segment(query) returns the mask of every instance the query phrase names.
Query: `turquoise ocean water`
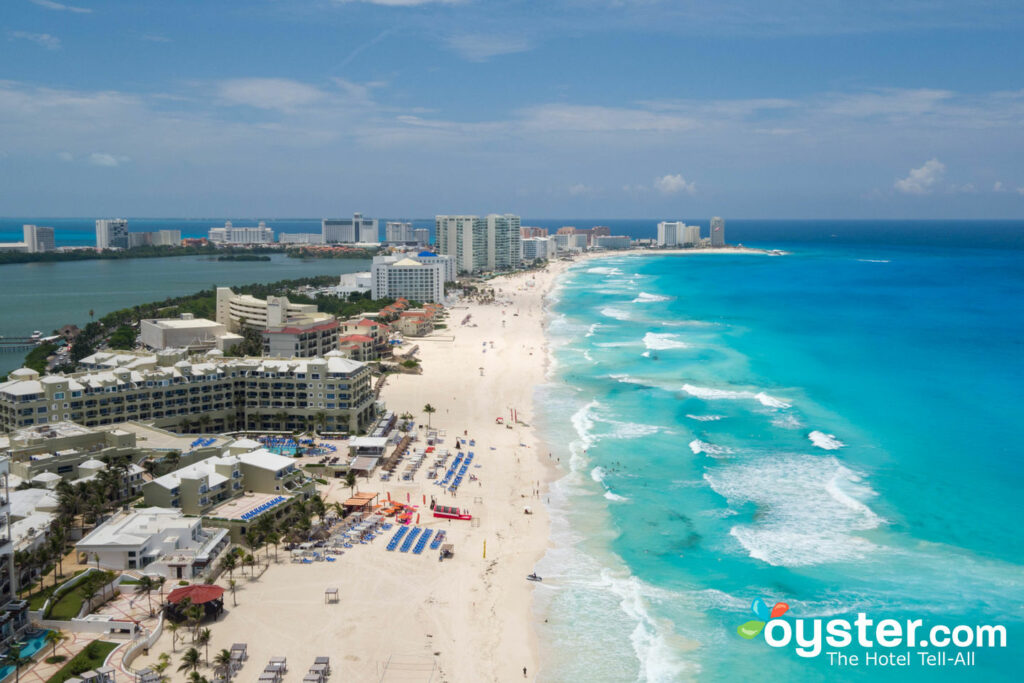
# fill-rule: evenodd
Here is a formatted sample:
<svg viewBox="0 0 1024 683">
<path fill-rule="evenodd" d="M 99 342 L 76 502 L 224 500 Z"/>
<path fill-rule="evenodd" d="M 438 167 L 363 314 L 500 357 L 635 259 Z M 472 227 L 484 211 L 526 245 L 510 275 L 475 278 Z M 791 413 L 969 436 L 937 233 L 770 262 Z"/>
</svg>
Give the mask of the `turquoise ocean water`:
<svg viewBox="0 0 1024 683">
<path fill-rule="evenodd" d="M 787 256 L 609 257 L 576 265 L 549 298 L 551 353 L 548 384 L 538 389 L 541 428 L 566 474 L 551 489 L 554 547 L 541 562 L 535 609 L 541 624 L 542 680 L 646 681 L 703 680 L 1018 680 L 1024 657 L 1024 537 L 1020 529 L 1024 478 L 1020 442 L 1024 323 L 1024 257 L 1016 231 L 1006 231 L 1003 248 L 971 246 L 969 239 L 854 239 L 777 242 Z M 754 617 L 749 605 L 757 597 L 790 604 L 789 618 L 922 619 L 926 625 L 1006 625 L 1008 648 L 977 650 L 974 668 L 925 668 L 915 655 L 910 667 L 832 667 L 824 655 L 812 659 L 737 636 L 736 627 Z"/>
</svg>

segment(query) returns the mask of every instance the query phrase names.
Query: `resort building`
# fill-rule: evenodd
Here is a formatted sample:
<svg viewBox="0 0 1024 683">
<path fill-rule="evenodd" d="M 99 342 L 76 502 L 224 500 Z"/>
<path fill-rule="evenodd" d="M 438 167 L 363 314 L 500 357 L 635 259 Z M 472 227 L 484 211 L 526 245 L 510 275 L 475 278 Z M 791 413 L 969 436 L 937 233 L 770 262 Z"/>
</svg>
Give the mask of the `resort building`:
<svg viewBox="0 0 1024 683">
<path fill-rule="evenodd" d="M 629 249 L 631 245 L 631 239 L 627 236 L 595 236 L 593 239 L 593 246 L 597 248 L 612 250 L 616 250 Z"/>
<path fill-rule="evenodd" d="M 410 257 L 399 259 L 392 256 L 374 257 L 371 271 L 372 281 L 372 295 L 373 299 L 402 297 L 421 302 L 441 302 L 444 298 L 444 284 L 446 280 L 446 264 L 438 261 L 435 255 L 429 264 Z"/>
<path fill-rule="evenodd" d="M 385 223 L 385 242 L 389 244 L 396 244 L 415 243 L 415 238 L 411 222 L 392 222 L 390 221 Z"/>
<path fill-rule="evenodd" d="M 265 222 L 260 221 L 256 227 L 233 226 L 231 221 L 226 221 L 224 227 L 213 227 L 208 230 L 208 240 L 215 245 L 251 245 L 270 244 L 274 242 L 274 230 L 266 226 Z"/>
<path fill-rule="evenodd" d="M 230 543 L 229 530 L 220 528 L 204 529 L 199 519 L 186 517 L 181 510 L 154 507 L 118 512 L 76 543 L 76 549 L 91 558 L 99 567 L 114 570 L 143 570 L 148 574 L 157 574 L 169 579 L 191 579 L 201 575 Z"/>
<path fill-rule="evenodd" d="M 282 244 L 323 244 L 323 237 L 321 233 L 283 233 L 278 233 L 278 242 Z"/>
<path fill-rule="evenodd" d="M 236 294 L 228 287 L 218 287 L 216 295 L 216 322 L 226 327 L 228 331 L 238 332 L 245 328 L 263 330 L 311 320 L 325 321 L 331 317 L 326 314 L 319 314 L 315 304 L 292 304 L 287 297 L 270 296 L 265 300 L 245 294 Z"/>
<path fill-rule="evenodd" d="M 205 430 L 218 433 L 235 429 L 297 430 L 322 414 L 326 431 L 358 431 L 374 418 L 375 408 L 369 368 L 362 363 L 338 357 L 303 359 L 224 358 L 215 356 L 189 361 L 182 354 L 137 355 L 132 367 L 40 377 L 34 370 L 22 368 L 11 373 L 9 381 L 0 384 L 0 427 L 6 432 L 29 426 L 70 420 L 85 426 L 108 425 L 132 420 L 187 431 L 195 421 Z"/>
<path fill-rule="evenodd" d="M 351 219 L 322 219 L 321 226 L 322 244 L 340 244 L 363 243 L 374 244 L 379 243 L 379 233 L 378 220 L 365 218 L 359 213 L 355 213 Z"/>
<path fill-rule="evenodd" d="M 687 225 L 682 221 L 676 222 L 659 222 L 657 229 L 657 245 L 673 247 L 697 247 L 701 246 L 700 225 Z"/>
<path fill-rule="evenodd" d="M 710 230 L 711 246 L 714 247 L 721 247 L 725 246 L 725 240 L 724 236 L 725 228 L 725 223 L 723 218 L 715 216 L 711 220 Z"/>
<path fill-rule="evenodd" d="M 545 238 L 549 236 L 549 230 L 546 228 L 538 227 L 522 226 L 520 229 L 520 235 L 522 239 L 533 238 Z"/>
<path fill-rule="evenodd" d="M 109 249 L 114 248 L 125 249 L 129 248 L 128 223 L 126 219 L 101 219 L 95 221 L 96 231 L 96 241 L 97 249 Z"/>
<path fill-rule="evenodd" d="M 27 612 L 28 608 L 27 601 L 19 600 L 17 594 L 18 584 L 14 562 L 14 544 L 12 543 L 10 491 L 8 482 L 9 472 L 9 460 L 5 457 L 0 457 L 0 647 L 5 647 L 21 637 L 28 624 Z"/>
<path fill-rule="evenodd" d="M 426 246 L 430 244 L 430 232 L 429 228 L 414 228 L 413 233 L 415 242 L 420 246 Z"/>
<path fill-rule="evenodd" d="M 338 341 L 338 350 L 343 353 L 345 357 L 361 362 L 369 362 L 380 359 L 376 346 L 372 337 L 359 334 L 347 334 L 340 337 Z"/>
<path fill-rule="evenodd" d="M 339 284 L 327 290 L 327 293 L 341 297 L 347 297 L 353 294 L 372 294 L 372 273 L 368 272 L 345 273 L 339 276 Z"/>
<path fill-rule="evenodd" d="M 27 224 L 23 226 L 23 238 L 27 248 L 28 253 L 37 253 L 50 252 L 55 250 L 55 243 L 54 228 Z"/>
<path fill-rule="evenodd" d="M 556 242 L 553 238 L 545 237 L 528 237 L 521 240 L 521 251 L 522 261 L 529 263 L 537 259 L 548 259 L 553 258 L 556 252 Z M 567 244 L 569 238 L 565 235 Z"/>
<path fill-rule="evenodd" d="M 280 326 L 269 327 L 263 331 L 263 355 L 267 357 L 286 358 L 306 358 L 323 357 L 337 348 L 340 325 L 337 320 L 325 314 L 315 316 L 308 316 Z"/>
<path fill-rule="evenodd" d="M 347 320 L 342 325 L 342 335 L 351 335 L 353 334 L 367 336 L 373 340 L 375 360 L 385 353 L 387 350 L 389 338 L 389 330 L 387 326 L 380 322 L 367 318 Z"/>
<path fill-rule="evenodd" d="M 128 243 L 129 248 L 133 248 L 143 246 L 177 246 L 181 244 L 182 240 L 180 230 L 161 230 L 155 231 L 130 232 L 128 235 L 129 240 Z"/>
<path fill-rule="evenodd" d="M 205 515 L 222 503 L 245 493 L 290 494 L 313 490 L 313 481 L 305 477 L 300 469 L 296 468 L 294 459 L 260 449 L 235 455 L 227 454 L 208 458 L 154 479 L 143 486 L 144 500 L 148 506 L 181 509 L 185 514 L 197 516 Z"/>
<path fill-rule="evenodd" d="M 567 236 L 568 249 L 571 251 L 585 251 L 589 245 L 589 237 L 585 234 L 575 234 Z"/>
<path fill-rule="evenodd" d="M 434 327 L 432 315 L 425 311 L 420 310 L 418 311 L 407 311 L 400 314 L 398 319 L 393 323 L 393 327 L 404 336 L 409 337 L 416 337 L 423 336 L 430 333 Z"/>
<path fill-rule="evenodd" d="M 225 352 L 245 339 L 241 336 L 227 331 L 226 326 L 220 323 L 201 318 L 195 318 L 191 313 L 185 313 L 176 319 L 144 319 L 140 321 L 140 342 L 148 348 L 158 350 L 171 348 L 184 349 L 191 351 L 205 351 L 215 348 Z"/>
<path fill-rule="evenodd" d="M 487 269 L 492 271 L 517 268 L 521 262 L 520 231 L 520 217 L 513 214 L 489 214 L 486 219 L 487 229 Z"/>
<path fill-rule="evenodd" d="M 487 222 L 476 215 L 438 215 L 435 219 L 438 252 L 454 259 L 457 272 L 465 272 L 469 273 L 484 270 L 487 266 Z"/>
</svg>

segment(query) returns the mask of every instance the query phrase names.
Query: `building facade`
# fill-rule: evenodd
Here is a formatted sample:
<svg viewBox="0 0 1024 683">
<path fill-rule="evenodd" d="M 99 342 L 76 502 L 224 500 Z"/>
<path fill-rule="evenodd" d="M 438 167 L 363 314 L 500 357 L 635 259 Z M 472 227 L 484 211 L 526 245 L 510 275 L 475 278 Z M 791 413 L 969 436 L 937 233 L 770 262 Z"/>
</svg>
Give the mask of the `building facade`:
<svg viewBox="0 0 1024 683">
<path fill-rule="evenodd" d="M 608 236 L 602 235 L 593 237 L 594 247 L 611 250 L 618 250 L 629 249 L 631 246 L 631 239 L 627 236 Z"/>
<path fill-rule="evenodd" d="M 114 248 L 125 249 L 129 248 L 128 223 L 126 219 L 101 219 L 95 221 L 96 231 L 96 245 L 98 249 L 109 249 Z"/>
<path fill-rule="evenodd" d="M 50 252 L 55 250 L 55 236 L 53 227 L 46 227 L 27 224 L 23 226 L 23 238 L 29 253 L 37 253 Z"/>
<path fill-rule="evenodd" d="M 144 319 L 140 321 L 140 342 L 150 349 L 158 350 L 170 348 L 185 349 L 189 351 L 203 351 L 215 348 L 225 351 L 244 340 L 241 336 L 228 332 L 225 325 L 205 319 L 197 318 L 187 313 L 176 319 Z"/>
<path fill-rule="evenodd" d="M 355 213 L 351 219 L 322 219 L 321 226 L 322 244 L 369 243 L 379 243 L 378 219 L 365 218 L 359 213 Z"/>
<path fill-rule="evenodd" d="M 206 421 L 205 430 L 214 433 L 240 429 L 301 429 L 322 415 L 325 430 L 357 432 L 374 418 L 375 403 L 371 385 L 371 371 L 365 364 L 338 357 L 305 359 L 209 358 L 196 363 L 183 358 L 183 354 L 161 354 L 140 357 L 131 367 L 41 377 L 35 371 L 24 368 L 11 373 L 12 380 L 0 384 L 0 428 L 9 432 L 23 427 L 69 420 L 88 427 L 131 421 L 146 421 L 158 427 L 182 429 L 196 421 Z"/>
<path fill-rule="evenodd" d="M 712 247 L 721 247 L 725 246 L 725 221 L 720 217 L 715 216 L 711 220 L 710 235 Z"/>
<path fill-rule="evenodd" d="M 256 227 L 234 226 L 231 221 L 226 221 L 225 227 L 213 227 L 208 230 L 208 240 L 215 245 L 249 245 L 270 244 L 274 242 L 274 230 L 266 226 L 265 222 L 260 221 Z"/>
<path fill-rule="evenodd" d="M 287 358 L 306 358 L 323 357 L 337 348 L 340 324 L 335 318 L 317 318 L 300 319 L 280 326 L 269 327 L 263 331 L 263 355 L 268 357 Z"/>
<path fill-rule="evenodd" d="M 434 218 L 437 241 L 438 254 L 449 256 L 454 260 L 457 273 L 468 273 L 484 270 L 487 265 L 487 222 L 476 215 L 439 215 Z"/>
<path fill-rule="evenodd" d="M 487 218 L 487 269 L 492 271 L 497 270 L 505 270 L 518 267 L 521 261 L 520 230 L 520 216 L 512 214 L 489 214 Z"/>
<path fill-rule="evenodd" d="M 237 332 L 245 328 L 263 330 L 318 316 L 328 318 L 327 314 L 319 314 L 315 304 L 293 304 L 285 297 L 268 296 L 265 300 L 245 294 L 235 294 L 229 287 L 217 287 L 216 320 L 230 331 Z"/>
<path fill-rule="evenodd" d="M 556 243 L 552 238 L 544 237 L 528 237 L 521 240 L 521 247 L 522 261 L 529 263 L 537 259 L 549 259 L 555 257 L 556 247 Z"/>
<path fill-rule="evenodd" d="M 395 244 L 413 243 L 416 239 L 411 222 L 392 222 L 388 221 L 385 226 L 385 242 Z"/>
<path fill-rule="evenodd" d="M 444 300 L 444 284 L 446 280 L 446 264 L 435 260 L 429 263 L 425 263 L 417 259 L 407 257 L 396 261 L 393 257 L 374 257 L 371 273 L 372 281 L 372 295 L 373 299 L 390 298 L 397 299 L 403 297 L 414 301 L 436 303 Z"/>
</svg>

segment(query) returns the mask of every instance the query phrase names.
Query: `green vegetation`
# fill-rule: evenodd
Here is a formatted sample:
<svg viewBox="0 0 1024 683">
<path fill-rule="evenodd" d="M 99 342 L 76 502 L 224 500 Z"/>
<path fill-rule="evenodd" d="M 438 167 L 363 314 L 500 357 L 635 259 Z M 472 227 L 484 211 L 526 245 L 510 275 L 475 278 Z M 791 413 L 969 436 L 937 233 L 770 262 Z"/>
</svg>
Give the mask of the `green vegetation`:
<svg viewBox="0 0 1024 683">
<path fill-rule="evenodd" d="M 376 249 L 358 249 L 352 248 L 344 250 L 336 249 L 327 249 L 317 248 L 311 249 L 304 247 L 295 247 L 286 249 L 286 256 L 292 258 L 346 259 L 366 259 L 371 258 L 379 251 Z"/>
<path fill-rule="evenodd" d="M 66 655 L 55 655 L 46 657 L 44 661 L 48 664 L 55 664 L 63 662 L 67 660 Z"/>
<path fill-rule="evenodd" d="M 101 667 L 110 653 L 119 645 L 115 643 L 97 640 L 92 642 L 83 650 L 66 664 L 49 679 L 46 683 L 61 683 L 84 672 Z"/>
<path fill-rule="evenodd" d="M 271 261 L 271 257 L 266 255 L 262 255 L 247 253 L 243 253 L 241 254 L 234 254 L 218 256 L 217 261 L 223 262 L 226 261 L 262 261 L 266 262 Z"/>
<path fill-rule="evenodd" d="M 84 602 L 97 594 L 107 584 L 115 578 L 115 573 L 107 571 L 92 574 L 64 593 L 56 602 L 52 604 L 46 618 L 57 620 L 69 620 L 78 616 Z"/>
<path fill-rule="evenodd" d="M 41 374 L 45 374 L 47 366 L 47 357 L 55 353 L 58 348 L 57 344 L 49 343 L 45 343 L 36 347 L 26 355 L 24 366 L 35 370 Z"/>
<path fill-rule="evenodd" d="M 128 325 L 120 325 L 110 337 L 108 343 L 109 349 L 128 350 L 135 348 L 136 333 L 134 328 Z"/>
<path fill-rule="evenodd" d="M 419 364 L 417 360 L 413 359 L 408 359 L 401 363 L 402 366 L 409 369 L 417 367 Z"/>
<path fill-rule="evenodd" d="M 264 254 L 268 252 L 279 253 L 278 249 L 230 247 L 216 247 L 212 245 L 204 246 L 142 246 L 120 251 L 104 251 L 100 252 L 90 249 L 86 249 L 63 252 L 24 253 L 8 252 L 0 252 L 0 265 L 19 263 L 40 262 L 54 262 L 96 260 L 115 260 L 139 258 L 152 258 L 205 255 Z"/>
</svg>

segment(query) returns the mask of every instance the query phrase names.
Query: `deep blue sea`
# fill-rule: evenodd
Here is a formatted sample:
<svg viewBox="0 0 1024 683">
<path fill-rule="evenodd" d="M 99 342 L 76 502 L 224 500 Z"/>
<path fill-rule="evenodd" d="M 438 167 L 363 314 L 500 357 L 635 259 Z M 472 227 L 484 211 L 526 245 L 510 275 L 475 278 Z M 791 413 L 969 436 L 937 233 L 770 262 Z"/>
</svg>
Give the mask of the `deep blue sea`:
<svg viewBox="0 0 1024 683">
<path fill-rule="evenodd" d="M 1019 680 L 1024 660 L 1024 474 L 1019 437 L 1024 373 L 1024 254 L 1021 223 L 853 222 L 741 222 L 730 238 L 746 229 L 750 242 L 785 249 L 788 255 L 613 256 L 576 265 L 549 298 L 551 349 L 550 383 L 538 389 L 542 428 L 566 473 L 552 490 L 554 546 L 537 568 L 545 581 L 537 589 L 545 681 L 806 680 Z M 786 618 L 921 619 L 925 625 L 1005 625 L 1009 636 L 1006 649 L 976 648 L 974 667 L 925 667 L 913 647 L 908 667 L 832 666 L 825 654 L 810 659 L 737 635 L 756 598 L 790 605 Z M 855 645 L 842 652 L 865 654 Z"/>
</svg>

